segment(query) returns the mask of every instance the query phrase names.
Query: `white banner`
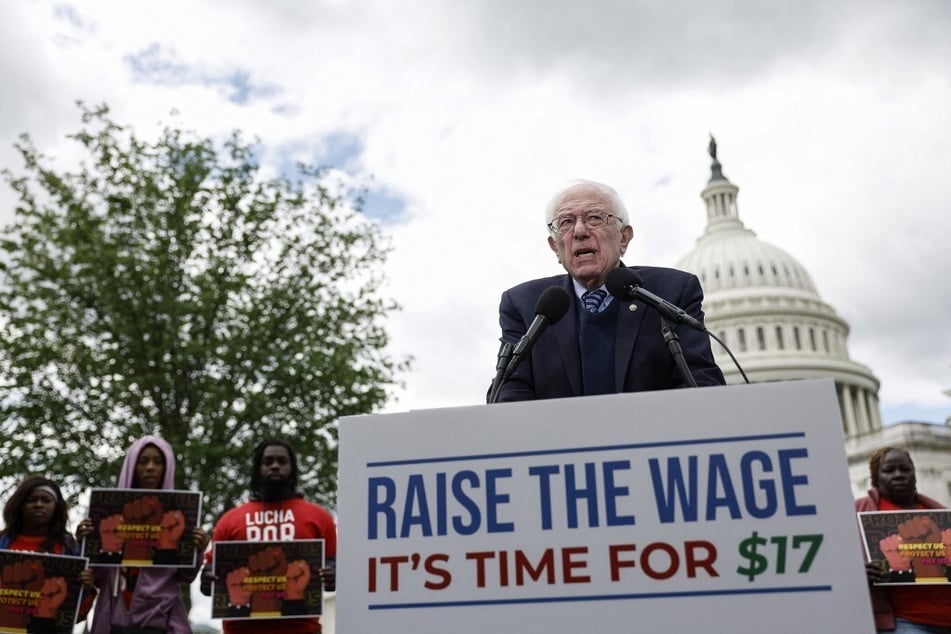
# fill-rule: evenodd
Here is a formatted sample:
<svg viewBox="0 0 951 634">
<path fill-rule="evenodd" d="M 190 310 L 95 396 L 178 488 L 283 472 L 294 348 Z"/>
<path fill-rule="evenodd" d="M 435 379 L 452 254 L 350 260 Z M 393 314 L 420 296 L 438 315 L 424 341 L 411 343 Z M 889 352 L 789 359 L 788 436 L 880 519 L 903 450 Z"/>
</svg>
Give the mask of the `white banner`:
<svg viewBox="0 0 951 634">
<path fill-rule="evenodd" d="M 861 633 L 874 632 L 833 381 L 823 380 L 589 397 L 345 418 L 340 423 L 339 534 L 337 628 L 341 634 L 396 631 L 423 634 L 506 632 L 529 634 L 710 631 L 742 633 L 819 631 Z"/>
</svg>

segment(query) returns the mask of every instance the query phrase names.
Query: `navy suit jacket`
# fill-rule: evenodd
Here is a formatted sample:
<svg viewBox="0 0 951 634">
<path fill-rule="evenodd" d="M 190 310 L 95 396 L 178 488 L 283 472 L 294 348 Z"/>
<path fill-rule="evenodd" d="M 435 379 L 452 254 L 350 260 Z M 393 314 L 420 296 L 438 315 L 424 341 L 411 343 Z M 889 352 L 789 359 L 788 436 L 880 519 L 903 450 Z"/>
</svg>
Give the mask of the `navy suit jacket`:
<svg viewBox="0 0 951 634">
<path fill-rule="evenodd" d="M 500 304 L 501 341 L 515 345 L 525 333 L 534 318 L 536 301 L 545 289 L 558 284 L 570 294 L 571 305 L 566 315 L 543 332 L 531 350 L 499 392 L 498 402 L 579 396 L 583 394 L 578 332 L 578 301 L 570 276 L 565 274 L 526 282 L 504 292 Z M 660 314 L 642 301 L 626 302 L 613 298 L 618 303 L 615 349 L 615 392 L 647 391 L 687 386 L 677 369 L 661 331 Z M 702 320 L 702 290 L 697 276 L 676 269 L 640 266 L 630 267 L 642 276 L 644 288 L 678 306 L 697 319 Z M 679 338 L 686 362 L 699 386 L 724 385 L 724 375 L 714 361 L 708 335 L 678 324 L 674 329 Z"/>
</svg>

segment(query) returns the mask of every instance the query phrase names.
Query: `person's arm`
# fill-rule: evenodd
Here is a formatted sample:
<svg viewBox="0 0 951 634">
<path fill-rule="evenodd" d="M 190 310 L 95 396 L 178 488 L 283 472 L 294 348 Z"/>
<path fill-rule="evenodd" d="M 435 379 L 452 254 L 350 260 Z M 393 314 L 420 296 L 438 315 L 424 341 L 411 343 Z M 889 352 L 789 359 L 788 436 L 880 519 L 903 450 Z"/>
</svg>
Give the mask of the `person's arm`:
<svg viewBox="0 0 951 634">
<path fill-rule="evenodd" d="M 209 543 L 210 539 L 209 535 L 200 527 L 196 526 L 191 531 L 193 541 L 195 545 L 195 566 L 187 568 L 180 568 L 177 576 L 179 581 L 183 583 L 192 583 L 203 569 L 203 562 L 205 559 L 205 551 Z"/>
<path fill-rule="evenodd" d="M 212 588 L 212 583 L 222 581 L 214 572 L 214 550 L 213 546 L 214 542 L 220 542 L 229 541 L 230 538 L 227 526 L 229 514 L 227 513 L 220 518 L 214 527 L 212 532 L 211 539 L 205 542 L 205 547 L 207 550 L 204 555 L 204 566 L 201 571 L 200 578 L 200 592 L 206 596 L 211 596 Z"/>
<path fill-rule="evenodd" d="M 205 564 L 201 571 L 199 588 L 201 593 L 206 596 L 211 596 L 212 590 L 212 583 L 220 581 L 219 577 L 213 572 L 213 561 Z"/>
<path fill-rule="evenodd" d="M 329 557 L 325 559 L 324 567 L 319 570 L 319 574 L 324 591 L 333 592 L 336 590 L 336 557 Z"/>
<path fill-rule="evenodd" d="M 336 588 L 336 566 L 337 544 L 337 532 L 336 523 L 332 515 L 322 507 L 315 505 L 317 528 L 319 536 L 324 539 L 324 566 L 317 571 L 324 591 L 334 592 Z"/>
<path fill-rule="evenodd" d="M 79 578 L 82 584 L 82 593 L 76 619 L 77 623 L 85 621 L 96 597 L 98 592 L 94 570 L 88 567 L 79 573 Z"/>
</svg>

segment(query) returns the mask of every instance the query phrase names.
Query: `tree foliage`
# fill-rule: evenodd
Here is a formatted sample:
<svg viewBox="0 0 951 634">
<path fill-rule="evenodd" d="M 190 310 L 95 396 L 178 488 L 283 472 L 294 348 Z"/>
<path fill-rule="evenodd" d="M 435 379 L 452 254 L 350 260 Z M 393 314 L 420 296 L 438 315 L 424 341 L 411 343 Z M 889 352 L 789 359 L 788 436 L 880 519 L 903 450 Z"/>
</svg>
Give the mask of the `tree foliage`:
<svg viewBox="0 0 951 634">
<path fill-rule="evenodd" d="M 252 446 L 267 436 L 285 437 L 298 448 L 304 490 L 331 504 L 335 498 L 337 418 L 376 411 L 409 363 L 387 356 L 384 317 L 398 306 L 379 295 L 389 245 L 377 227 L 361 215 L 362 198 L 323 170 L 300 165 L 295 178 L 264 178 L 251 145 L 237 131 L 222 143 L 167 126 L 151 143 L 112 121 L 107 107 L 81 107 L 83 126 L 72 138 L 85 158 L 74 171 L 57 171 L 24 134 L 16 146 L 25 164 L 21 175 L 4 169 L 4 179 L 18 193 L 17 222 L 0 236 L 0 456 L 0 476 L 18 479 L 32 471 L 58 478 L 74 494 L 90 486 L 113 486 L 124 451 L 135 438 L 151 433 L 165 437 L 178 452 L 178 486 L 206 492 L 205 519 L 210 520 L 246 495 Z"/>
</svg>

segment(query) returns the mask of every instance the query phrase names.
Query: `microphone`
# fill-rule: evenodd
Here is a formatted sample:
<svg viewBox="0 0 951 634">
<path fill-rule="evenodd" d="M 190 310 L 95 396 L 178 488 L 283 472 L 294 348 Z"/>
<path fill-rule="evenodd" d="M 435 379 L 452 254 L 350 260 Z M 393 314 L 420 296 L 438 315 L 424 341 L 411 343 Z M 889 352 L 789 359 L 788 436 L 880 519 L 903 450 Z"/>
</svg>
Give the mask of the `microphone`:
<svg viewBox="0 0 951 634">
<path fill-rule="evenodd" d="M 513 348 L 513 344 L 504 341 L 498 354 L 496 369 L 496 373 L 487 396 L 487 402 L 491 404 L 496 396 L 503 380 L 504 373 L 512 356 Z"/>
<path fill-rule="evenodd" d="M 561 286 L 553 286 L 545 289 L 539 297 L 534 308 L 535 316 L 528 329 L 511 352 L 511 356 L 501 376 L 488 400 L 489 403 L 495 403 L 502 385 L 512 374 L 517 368 L 546 328 L 560 320 L 567 312 L 570 306 L 570 296 Z"/>
<path fill-rule="evenodd" d="M 640 299 L 658 311 L 664 317 L 674 322 L 681 323 L 702 332 L 708 332 L 704 324 L 677 306 L 643 288 L 644 281 L 640 274 L 628 267 L 618 267 L 607 274 L 605 281 L 607 290 L 616 298 L 623 301 L 632 301 Z"/>
<path fill-rule="evenodd" d="M 567 292 L 561 286 L 553 286 L 544 290 L 537 301 L 535 307 L 535 316 L 527 331 L 516 345 L 512 352 L 512 356 L 505 371 L 504 379 L 508 378 L 521 362 L 524 357 L 547 327 L 561 319 L 567 312 L 570 305 L 570 298 Z"/>
<path fill-rule="evenodd" d="M 507 366 L 513 351 L 513 345 L 505 341 L 500 348 L 498 355 L 496 370 L 499 374 L 499 378 Z"/>
</svg>

